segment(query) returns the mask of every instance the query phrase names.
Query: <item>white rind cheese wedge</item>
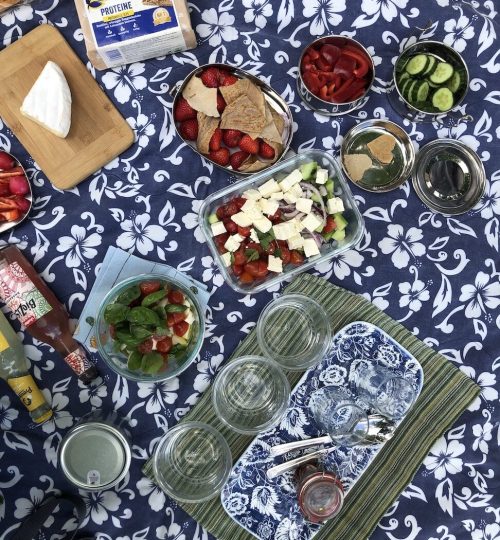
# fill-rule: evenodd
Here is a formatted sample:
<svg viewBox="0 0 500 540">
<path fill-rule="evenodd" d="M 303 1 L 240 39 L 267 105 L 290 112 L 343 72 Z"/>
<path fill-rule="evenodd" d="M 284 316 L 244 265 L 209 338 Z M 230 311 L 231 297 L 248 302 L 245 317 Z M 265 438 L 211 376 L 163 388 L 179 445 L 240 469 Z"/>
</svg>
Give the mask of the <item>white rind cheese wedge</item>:
<svg viewBox="0 0 500 540">
<path fill-rule="evenodd" d="M 61 138 L 65 138 L 69 133 L 71 125 L 71 105 L 72 103 L 71 92 L 63 72 L 56 63 L 48 61 L 35 83 L 24 100 L 20 110 L 23 115 L 32 120 L 55 135 Z"/>
</svg>

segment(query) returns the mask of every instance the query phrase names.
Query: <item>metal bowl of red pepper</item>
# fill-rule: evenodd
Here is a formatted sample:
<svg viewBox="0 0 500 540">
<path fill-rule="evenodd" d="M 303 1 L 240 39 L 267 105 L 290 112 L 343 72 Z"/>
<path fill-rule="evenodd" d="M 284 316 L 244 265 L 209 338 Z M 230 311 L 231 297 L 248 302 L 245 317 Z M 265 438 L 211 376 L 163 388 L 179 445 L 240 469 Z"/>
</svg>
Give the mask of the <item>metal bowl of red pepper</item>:
<svg viewBox="0 0 500 540">
<path fill-rule="evenodd" d="M 343 36 L 327 36 L 314 41 L 305 48 L 300 58 L 298 75 L 297 79 L 298 91 L 305 103 L 318 113 L 334 116 L 346 114 L 360 107 L 372 85 L 375 77 L 374 63 L 368 51 L 356 40 Z"/>
</svg>

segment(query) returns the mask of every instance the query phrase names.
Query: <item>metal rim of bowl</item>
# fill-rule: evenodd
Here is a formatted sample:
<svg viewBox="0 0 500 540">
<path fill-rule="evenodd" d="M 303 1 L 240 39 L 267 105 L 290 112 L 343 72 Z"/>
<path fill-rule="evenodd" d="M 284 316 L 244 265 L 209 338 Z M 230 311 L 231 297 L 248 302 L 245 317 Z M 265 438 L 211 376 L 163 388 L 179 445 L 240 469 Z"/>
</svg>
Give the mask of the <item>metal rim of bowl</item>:
<svg viewBox="0 0 500 540">
<path fill-rule="evenodd" d="M 343 39 L 357 47 L 366 55 L 369 60 L 371 65 L 372 77 L 370 83 L 363 94 L 363 95 L 351 101 L 336 104 L 328 101 L 326 101 L 321 98 L 308 89 L 309 92 L 317 99 L 327 106 L 338 105 L 352 105 L 354 106 L 350 109 L 338 114 L 346 114 L 353 111 L 359 106 L 359 102 L 367 95 L 373 85 L 375 78 L 375 67 L 372 56 L 362 44 L 353 38 L 336 34 L 332 34 L 318 38 L 306 45 L 302 51 L 299 59 L 298 68 L 298 73 L 297 82 L 300 81 L 307 88 L 302 78 L 301 67 L 303 57 L 309 48 L 319 43 L 327 44 L 329 38 L 336 38 Z M 309 106 L 312 106 L 308 103 Z M 301 95 L 300 90 L 299 93 Z"/>
<path fill-rule="evenodd" d="M 422 147 L 419 152 L 416 159 L 415 165 L 412 172 L 412 185 L 419 199 L 433 212 L 448 216 L 464 214 L 473 208 L 479 201 L 483 195 L 486 187 L 486 175 L 483 163 L 477 154 L 473 150 L 463 143 L 454 139 L 435 139 Z M 425 157 L 426 153 L 435 146 L 445 143 L 459 149 L 466 154 L 474 162 L 477 167 L 479 186 L 478 192 L 472 200 L 473 204 L 469 204 L 465 209 L 458 207 L 457 211 L 453 211 L 446 212 L 446 209 L 438 210 L 429 204 L 431 201 L 418 183 L 417 176 L 417 171 L 419 160 L 419 156 Z"/>
<path fill-rule="evenodd" d="M 460 53 L 442 42 L 430 40 L 423 40 L 415 43 L 404 50 L 397 58 L 393 68 L 393 77 L 394 87 L 399 97 L 404 103 L 408 107 L 415 112 L 426 115 L 430 117 L 436 117 L 448 114 L 450 112 L 458 107 L 463 101 L 467 95 L 470 78 L 468 67 L 464 59 Z M 396 68 L 398 64 L 403 56 L 411 53 L 411 51 L 423 45 L 427 45 L 436 46 L 446 50 L 451 56 L 457 56 L 466 74 L 466 79 L 465 90 L 461 98 L 454 104 L 452 108 L 446 111 L 434 112 L 424 111 L 416 107 L 407 101 L 402 95 L 396 82 Z"/>
<path fill-rule="evenodd" d="M 123 280 L 115 284 L 103 299 L 99 308 L 95 322 L 97 347 L 98 353 L 105 361 L 106 365 L 116 373 L 122 376 L 128 380 L 132 380 L 136 382 L 157 382 L 169 380 L 179 375 L 189 367 L 194 361 L 198 355 L 203 344 L 205 329 L 205 319 L 202 308 L 198 300 L 193 293 L 186 288 L 186 286 L 174 278 L 155 273 L 141 274 Z M 135 375 L 132 371 L 119 369 L 111 359 L 108 359 L 108 355 L 104 349 L 104 345 L 101 341 L 101 336 L 99 330 L 100 322 L 108 326 L 104 319 L 104 309 L 107 304 L 113 302 L 116 296 L 116 291 L 119 287 L 136 282 L 149 280 L 154 279 L 160 280 L 174 284 L 178 288 L 186 295 L 193 304 L 196 310 L 199 324 L 198 337 L 198 342 L 195 346 L 191 355 L 191 359 L 184 362 L 179 370 L 160 377 L 151 376 L 146 378 L 142 374 Z"/>
<path fill-rule="evenodd" d="M 401 126 L 389 120 L 377 119 L 369 119 L 353 126 L 346 134 L 343 139 L 340 152 L 340 164 L 345 175 L 353 184 L 367 192 L 376 193 L 385 193 L 396 189 L 411 177 L 415 163 L 415 150 L 408 134 Z M 391 125 L 402 133 L 398 138 L 404 138 L 403 145 L 410 150 L 409 160 L 405 163 L 405 167 L 397 181 L 389 184 L 378 189 L 370 189 L 351 179 L 345 166 L 343 158 L 347 144 L 357 134 L 370 127 L 379 127 L 385 130 L 384 126 Z M 397 137 L 391 130 L 386 130 L 390 134 L 396 138 Z"/>
</svg>

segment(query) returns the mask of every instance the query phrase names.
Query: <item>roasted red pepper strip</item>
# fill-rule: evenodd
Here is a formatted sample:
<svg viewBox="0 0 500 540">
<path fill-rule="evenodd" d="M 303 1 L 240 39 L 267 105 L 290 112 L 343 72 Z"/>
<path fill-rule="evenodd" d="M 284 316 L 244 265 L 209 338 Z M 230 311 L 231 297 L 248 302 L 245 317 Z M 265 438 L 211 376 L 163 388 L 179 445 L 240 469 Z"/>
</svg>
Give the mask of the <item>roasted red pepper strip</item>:
<svg viewBox="0 0 500 540">
<path fill-rule="evenodd" d="M 350 90 L 349 89 L 355 80 L 351 78 L 347 80 L 331 95 L 332 100 L 340 103 L 344 101 L 346 97 L 350 94 Z"/>
<path fill-rule="evenodd" d="M 367 74 L 370 67 L 369 61 L 363 53 L 359 51 L 355 51 L 350 49 L 346 49 L 341 53 L 350 57 L 356 61 L 357 65 L 356 69 L 353 70 L 353 74 L 358 78 L 362 78 Z"/>
<path fill-rule="evenodd" d="M 348 102 L 353 100 L 355 95 L 357 95 L 361 89 L 365 90 L 367 82 L 363 79 L 351 79 L 345 82 L 340 89 L 331 96 L 333 101 L 339 103 L 343 103 Z M 347 83 L 351 83 L 348 86 Z"/>
</svg>

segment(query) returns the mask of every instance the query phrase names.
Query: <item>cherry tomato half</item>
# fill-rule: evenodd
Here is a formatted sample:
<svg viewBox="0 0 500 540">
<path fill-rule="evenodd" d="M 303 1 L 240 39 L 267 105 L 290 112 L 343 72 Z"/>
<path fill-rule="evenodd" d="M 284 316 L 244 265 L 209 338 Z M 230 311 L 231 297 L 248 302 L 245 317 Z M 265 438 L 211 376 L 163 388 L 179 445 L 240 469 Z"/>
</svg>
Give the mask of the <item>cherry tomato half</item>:
<svg viewBox="0 0 500 540">
<path fill-rule="evenodd" d="M 147 281 L 140 283 L 139 287 L 143 296 L 146 296 L 152 293 L 159 291 L 161 287 L 161 283 L 158 281 Z"/>
<path fill-rule="evenodd" d="M 186 318 L 186 316 L 184 312 L 178 312 L 176 313 L 169 313 L 167 316 L 167 325 L 168 327 L 172 327 L 176 324 L 182 321 Z"/>
<path fill-rule="evenodd" d="M 184 336 L 187 332 L 189 328 L 190 325 L 185 321 L 181 321 L 173 326 L 173 330 L 176 335 L 180 337 Z"/>
<path fill-rule="evenodd" d="M 183 293 L 177 290 L 171 290 L 168 294 L 168 300 L 170 304 L 183 304 L 184 300 L 184 296 Z"/>
<path fill-rule="evenodd" d="M 244 267 L 245 271 L 255 278 L 262 278 L 268 274 L 268 269 L 267 265 L 264 261 L 260 260 L 258 261 L 254 261 L 247 263 Z"/>
</svg>

